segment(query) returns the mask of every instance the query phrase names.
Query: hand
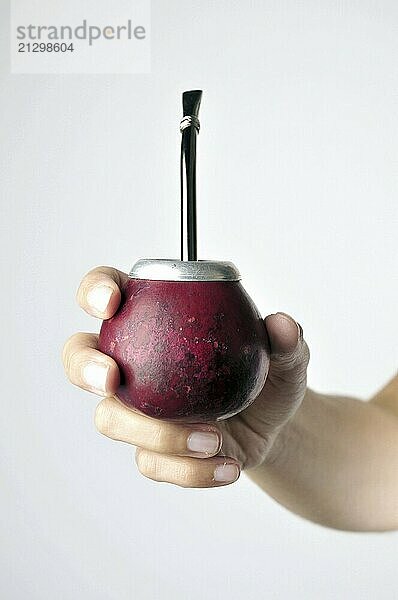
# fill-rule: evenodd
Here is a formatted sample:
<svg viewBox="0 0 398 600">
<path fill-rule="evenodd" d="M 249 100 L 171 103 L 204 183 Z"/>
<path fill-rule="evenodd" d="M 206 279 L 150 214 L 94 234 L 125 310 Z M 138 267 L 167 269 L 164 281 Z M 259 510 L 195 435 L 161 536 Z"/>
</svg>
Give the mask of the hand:
<svg viewBox="0 0 398 600">
<path fill-rule="evenodd" d="M 282 312 L 266 316 L 265 323 L 269 337 L 271 352 L 270 372 L 263 390 L 251 406 L 237 415 L 227 420 L 205 424 L 194 424 L 167 422 L 154 419 L 125 407 L 115 395 L 119 382 L 119 370 L 114 360 L 98 351 L 98 334 L 76 333 L 66 343 L 63 350 L 63 360 L 66 373 L 73 384 L 104 397 L 97 407 L 95 415 L 96 428 L 105 436 L 137 446 L 136 457 L 137 466 L 142 474 L 157 481 L 164 481 L 187 487 L 213 487 L 232 483 L 238 479 L 241 469 L 255 467 L 267 460 L 275 438 L 303 401 L 306 389 L 306 372 L 309 359 L 309 350 L 303 338 L 301 327 L 289 316 Z M 80 306 L 91 315 L 103 319 L 108 319 L 117 311 L 121 298 L 120 290 L 127 278 L 126 274 L 109 267 L 99 267 L 87 274 L 82 280 L 77 295 Z"/>
</svg>

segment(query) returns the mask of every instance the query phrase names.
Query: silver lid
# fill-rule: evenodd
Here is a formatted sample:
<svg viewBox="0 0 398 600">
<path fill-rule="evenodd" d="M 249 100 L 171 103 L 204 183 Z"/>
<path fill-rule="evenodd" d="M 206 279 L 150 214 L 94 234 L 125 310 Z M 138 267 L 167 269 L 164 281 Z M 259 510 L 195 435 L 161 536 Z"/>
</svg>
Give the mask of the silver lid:
<svg viewBox="0 0 398 600">
<path fill-rule="evenodd" d="M 168 259 L 141 259 L 136 262 L 129 273 L 129 278 L 139 279 L 173 281 L 239 281 L 241 278 L 240 273 L 233 263 L 229 262 L 204 260 L 192 261 L 184 261 Z"/>
</svg>

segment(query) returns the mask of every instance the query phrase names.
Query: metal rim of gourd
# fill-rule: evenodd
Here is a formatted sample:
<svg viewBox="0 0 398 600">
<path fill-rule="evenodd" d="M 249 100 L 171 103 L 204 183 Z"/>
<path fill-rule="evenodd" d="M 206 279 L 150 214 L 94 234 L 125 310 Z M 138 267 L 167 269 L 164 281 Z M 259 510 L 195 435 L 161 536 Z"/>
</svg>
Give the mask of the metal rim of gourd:
<svg viewBox="0 0 398 600">
<path fill-rule="evenodd" d="M 231 262 L 223 261 L 199 260 L 193 261 L 166 259 L 140 259 L 133 266 L 129 274 L 129 278 L 152 280 L 175 281 L 239 281 L 241 277 L 239 272 L 235 265 Z"/>
</svg>

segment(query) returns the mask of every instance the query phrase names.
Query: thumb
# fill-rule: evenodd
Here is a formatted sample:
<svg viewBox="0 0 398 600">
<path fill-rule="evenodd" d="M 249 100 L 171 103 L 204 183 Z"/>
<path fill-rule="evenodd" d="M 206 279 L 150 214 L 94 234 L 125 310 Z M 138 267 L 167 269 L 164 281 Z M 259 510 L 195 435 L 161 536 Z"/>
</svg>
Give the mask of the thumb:
<svg viewBox="0 0 398 600">
<path fill-rule="evenodd" d="M 290 316 L 281 312 L 269 315 L 264 319 L 269 339 L 271 355 L 270 366 L 267 380 L 259 398 L 259 402 L 257 408 L 261 408 L 262 418 L 269 428 L 277 430 L 288 421 L 300 404 L 304 397 L 307 384 L 307 369 L 310 355 L 308 347 L 303 337 L 303 331 L 300 325 Z"/>
<path fill-rule="evenodd" d="M 286 396 L 295 395 L 306 390 L 306 374 L 310 356 L 308 347 L 303 337 L 303 331 L 301 325 L 294 320 L 291 316 L 285 313 L 279 312 L 266 317 L 265 323 L 270 342 L 271 360 L 268 377 L 268 381 L 273 387 L 275 392 L 279 392 Z"/>
</svg>

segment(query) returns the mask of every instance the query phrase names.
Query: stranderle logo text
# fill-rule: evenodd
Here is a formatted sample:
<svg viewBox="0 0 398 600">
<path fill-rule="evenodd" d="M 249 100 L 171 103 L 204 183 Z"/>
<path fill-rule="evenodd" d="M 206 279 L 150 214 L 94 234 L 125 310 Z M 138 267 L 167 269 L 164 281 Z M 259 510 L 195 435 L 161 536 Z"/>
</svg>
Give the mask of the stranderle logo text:
<svg viewBox="0 0 398 600">
<path fill-rule="evenodd" d="M 90 46 L 97 40 L 101 39 L 110 40 L 144 40 L 146 36 L 146 28 L 142 25 L 133 26 L 132 22 L 129 18 L 125 25 L 118 25 L 114 26 L 108 25 L 101 27 L 94 25 L 88 25 L 85 18 L 81 24 L 76 27 L 67 26 L 43 25 L 35 25 L 19 26 L 16 28 L 18 40 L 49 40 L 87 40 Z"/>
</svg>

